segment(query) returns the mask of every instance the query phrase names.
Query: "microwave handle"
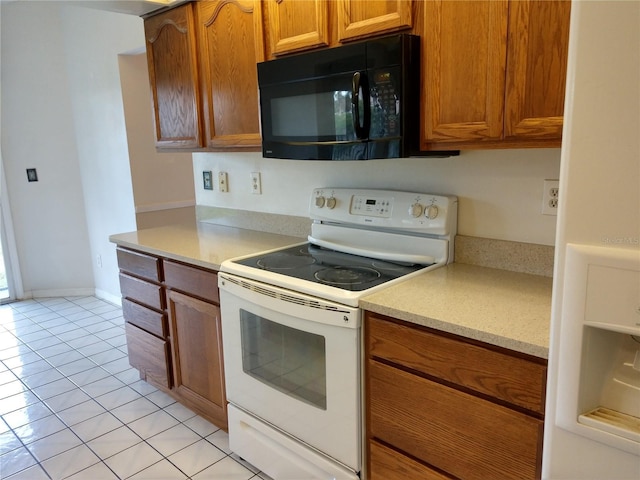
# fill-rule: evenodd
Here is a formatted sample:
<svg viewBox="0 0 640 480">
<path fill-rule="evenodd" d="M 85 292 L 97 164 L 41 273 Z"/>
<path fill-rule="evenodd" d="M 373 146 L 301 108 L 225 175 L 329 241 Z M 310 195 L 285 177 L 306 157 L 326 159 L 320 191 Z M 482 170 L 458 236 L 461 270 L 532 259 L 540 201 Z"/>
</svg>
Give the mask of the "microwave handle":
<svg viewBox="0 0 640 480">
<path fill-rule="evenodd" d="M 368 137 L 370 126 L 370 103 L 368 83 L 366 77 L 366 75 L 361 72 L 354 72 L 352 79 L 352 114 L 354 130 L 357 138 L 360 139 L 367 139 Z M 362 90 L 363 95 L 364 117 L 361 125 L 359 108 L 360 96 L 360 90 Z"/>
</svg>

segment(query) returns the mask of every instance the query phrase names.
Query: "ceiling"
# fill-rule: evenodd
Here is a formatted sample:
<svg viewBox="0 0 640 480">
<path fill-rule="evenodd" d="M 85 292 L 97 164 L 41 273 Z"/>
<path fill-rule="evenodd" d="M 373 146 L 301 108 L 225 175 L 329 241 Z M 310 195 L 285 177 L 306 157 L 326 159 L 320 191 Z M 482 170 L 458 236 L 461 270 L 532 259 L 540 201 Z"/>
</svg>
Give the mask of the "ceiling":
<svg viewBox="0 0 640 480">
<path fill-rule="evenodd" d="M 66 0 L 59 3 L 68 3 L 80 6 L 114 12 L 139 16 L 145 15 L 160 9 L 175 5 L 183 2 L 185 0 Z M 8 3 L 16 1 L 30 1 L 28 0 L 0 0 L 0 3 Z"/>
</svg>

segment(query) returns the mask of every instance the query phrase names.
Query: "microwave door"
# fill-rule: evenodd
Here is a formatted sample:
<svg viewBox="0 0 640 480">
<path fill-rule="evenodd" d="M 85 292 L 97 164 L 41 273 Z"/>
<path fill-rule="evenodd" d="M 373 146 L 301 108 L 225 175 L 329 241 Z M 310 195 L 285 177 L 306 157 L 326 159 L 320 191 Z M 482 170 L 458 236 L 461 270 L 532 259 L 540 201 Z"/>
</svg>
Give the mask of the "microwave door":
<svg viewBox="0 0 640 480">
<path fill-rule="evenodd" d="M 368 135 L 369 109 L 365 75 L 358 72 L 348 72 L 322 78 L 262 86 L 261 91 L 263 138 L 263 156 L 268 157 L 298 159 L 367 159 L 367 150 L 366 139 Z"/>
</svg>

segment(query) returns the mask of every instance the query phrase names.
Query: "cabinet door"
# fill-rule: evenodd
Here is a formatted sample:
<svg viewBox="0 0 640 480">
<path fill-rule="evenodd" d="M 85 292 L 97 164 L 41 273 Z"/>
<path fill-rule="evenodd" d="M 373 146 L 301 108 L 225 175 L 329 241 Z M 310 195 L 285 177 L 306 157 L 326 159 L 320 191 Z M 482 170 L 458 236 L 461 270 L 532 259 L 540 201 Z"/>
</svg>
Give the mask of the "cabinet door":
<svg viewBox="0 0 640 480">
<path fill-rule="evenodd" d="M 372 35 L 384 33 L 412 27 L 412 19 L 411 0 L 370 0 L 366 1 L 356 0 L 337 0 L 337 16 L 339 41 L 351 40 Z"/>
<path fill-rule="evenodd" d="M 220 313 L 219 307 L 168 289 L 167 296 L 173 366 L 174 391 L 188 405 L 209 419 L 222 429 L 227 429 L 226 397 L 224 383 Z"/>
<path fill-rule="evenodd" d="M 504 96 L 507 41 L 508 2 L 503 0 L 465 1 L 437 0 L 426 0 L 424 4 L 424 33 L 422 37 L 423 101 L 422 121 L 423 127 L 421 142 L 423 149 L 428 150 L 430 143 L 439 142 L 441 147 L 445 142 L 484 141 L 493 141 L 501 139 L 503 131 Z"/>
<path fill-rule="evenodd" d="M 219 0 L 197 3 L 197 11 L 199 43 L 199 58 L 203 97 L 206 146 L 215 149 L 238 149 L 259 151 L 261 147 L 258 102 L 258 89 L 256 63 L 264 60 L 262 21 L 262 14 L 259 2 L 252 0 Z"/>
<path fill-rule="evenodd" d="M 328 6 L 327 0 L 266 0 L 268 7 L 268 19 L 271 50 L 271 54 L 275 55 L 329 45 Z"/>
<path fill-rule="evenodd" d="M 202 146 L 200 99 L 196 53 L 196 40 L 194 28 L 194 16 L 192 4 L 187 4 L 149 18 L 144 22 L 148 67 L 152 97 L 157 147 L 182 148 L 197 148 Z"/>
<path fill-rule="evenodd" d="M 506 87 L 505 139 L 556 139 L 558 145 L 562 135 L 570 11 L 571 2 L 567 0 L 534 1 L 530 0 L 511 1 L 509 16 L 509 30 Z"/>
</svg>

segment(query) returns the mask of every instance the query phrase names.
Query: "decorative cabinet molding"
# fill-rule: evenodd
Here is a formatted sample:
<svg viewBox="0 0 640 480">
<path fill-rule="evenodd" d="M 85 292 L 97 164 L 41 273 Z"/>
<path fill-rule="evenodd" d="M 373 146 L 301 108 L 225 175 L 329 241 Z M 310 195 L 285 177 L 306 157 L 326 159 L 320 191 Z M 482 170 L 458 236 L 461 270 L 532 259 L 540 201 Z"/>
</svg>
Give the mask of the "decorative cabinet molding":
<svg viewBox="0 0 640 480">
<path fill-rule="evenodd" d="M 202 2 L 191 2 L 147 18 L 144 23 L 156 135 L 156 147 L 163 150 L 176 149 L 224 151 L 229 150 L 244 150 L 259 151 L 261 147 L 258 106 L 258 93 L 256 63 L 264 59 L 262 10 L 259 0 L 218 0 Z"/>
<path fill-rule="evenodd" d="M 156 147 L 161 148 L 197 149 L 203 146 L 202 129 L 201 101 L 196 50 L 196 40 L 193 5 L 189 3 L 151 17 L 144 21 L 148 69 L 152 98 L 156 140 Z"/>
<path fill-rule="evenodd" d="M 218 0 L 197 3 L 197 17 L 198 47 L 205 130 L 205 147 L 209 149 L 224 150 L 250 149 L 256 151 L 261 149 L 261 142 L 258 103 L 258 89 L 256 63 L 264 60 L 263 28 L 262 13 L 259 0 Z"/>
</svg>

